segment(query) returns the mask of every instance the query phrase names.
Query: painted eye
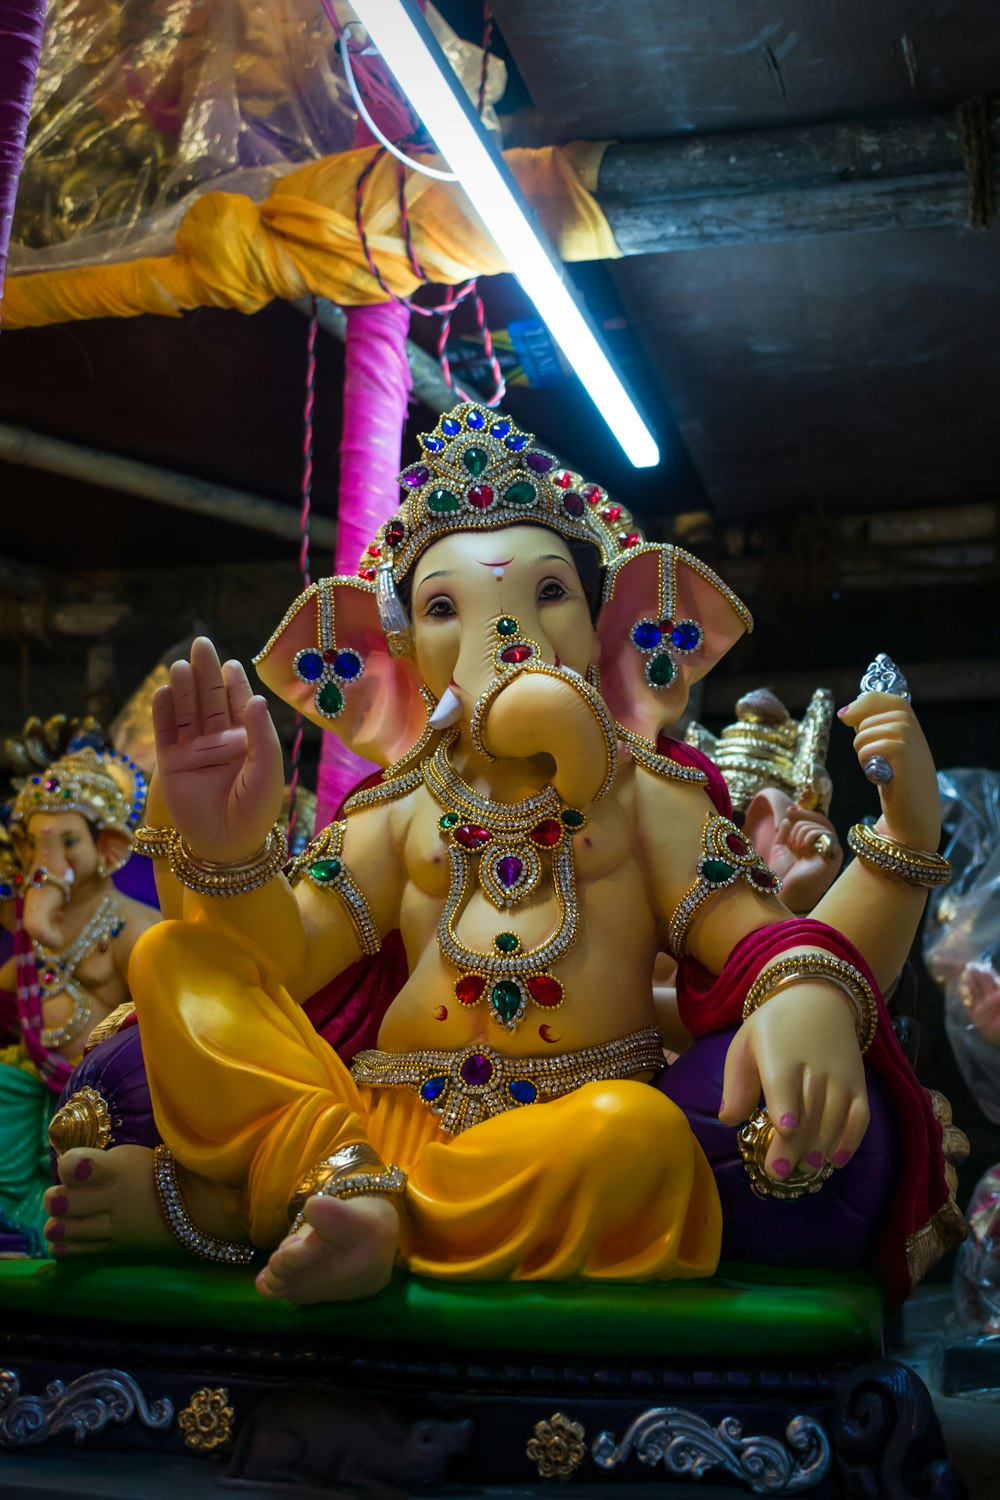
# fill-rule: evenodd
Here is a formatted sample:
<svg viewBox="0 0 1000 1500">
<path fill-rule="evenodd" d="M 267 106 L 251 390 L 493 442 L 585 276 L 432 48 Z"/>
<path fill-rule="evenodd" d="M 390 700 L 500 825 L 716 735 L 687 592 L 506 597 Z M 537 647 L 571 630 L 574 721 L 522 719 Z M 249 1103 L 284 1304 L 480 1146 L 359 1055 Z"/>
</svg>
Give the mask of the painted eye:
<svg viewBox="0 0 1000 1500">
<path fill-rule="evenodd" d="M 439 597 L 431 600 L 424 612 L 426 618 L 445 618 L 453 616 L 456 612 L 450 599 Z"/>
<path fill-rule="evenodd" d="M 567 591 L 561 583 L 554 579 L 546 582 L 541 588 L 539 592 L 539 599 L 548 601 L 561 599 L 567 596 Z"/>
</svg>

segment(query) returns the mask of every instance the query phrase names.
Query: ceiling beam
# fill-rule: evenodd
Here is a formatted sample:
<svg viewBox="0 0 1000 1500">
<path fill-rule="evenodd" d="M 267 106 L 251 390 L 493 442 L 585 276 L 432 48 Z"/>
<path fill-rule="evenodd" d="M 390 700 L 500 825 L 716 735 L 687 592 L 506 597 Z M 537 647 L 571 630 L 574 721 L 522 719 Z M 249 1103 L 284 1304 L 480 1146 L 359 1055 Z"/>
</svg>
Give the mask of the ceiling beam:
<svg viewBox="0 0 1000 1500">
<path fill-rule="evenodd" d="M 972 144 L 963 148 L 963 127 L 958 110 L 930 117 L 824 124 L 706 135 L 685 135 L 657 141 L 614 144 L 604 153 L 596 194 L 625 256 L 697 248 L 709 245 L 778 241 L 825 234 L 968 225 L 972 188 L 987 188 L 1000 155 L 1000 121 L 984 112 L 968 116 Z"/>
</svg>

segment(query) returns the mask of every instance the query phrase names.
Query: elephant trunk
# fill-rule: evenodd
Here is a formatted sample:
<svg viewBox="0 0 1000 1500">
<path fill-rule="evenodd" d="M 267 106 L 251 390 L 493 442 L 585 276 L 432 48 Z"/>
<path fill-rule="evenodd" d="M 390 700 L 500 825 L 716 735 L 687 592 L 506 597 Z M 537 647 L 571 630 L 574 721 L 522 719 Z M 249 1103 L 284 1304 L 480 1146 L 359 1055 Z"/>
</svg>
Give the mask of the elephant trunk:
<svg viewBox="0 0 1000 1500">
<path fill-rule="evenodd" d="M 39 884 L 30 883 L 24 897 L 23 924 L 29 936 L 50 951 L 57 951 L 63 946 L 63 934 L 56 920 L 65 903 L 64 891 L 54 882 L 47 881 Z"/>
<path fill-rule="evenodd" d="M 581 677 L 564 669 L 557 673 L 519 672 L 498 692 L 482 717 L 480 731 L 485 750 L 499 758 L 527 758 L 543 754 L 551 758 L 556 768 L 550 780 L 566 804 L 585 807 L 608 791 L 614 773 L 616 750 L 615 739 L 598 708 L 595 696 Z"/>
</svg>

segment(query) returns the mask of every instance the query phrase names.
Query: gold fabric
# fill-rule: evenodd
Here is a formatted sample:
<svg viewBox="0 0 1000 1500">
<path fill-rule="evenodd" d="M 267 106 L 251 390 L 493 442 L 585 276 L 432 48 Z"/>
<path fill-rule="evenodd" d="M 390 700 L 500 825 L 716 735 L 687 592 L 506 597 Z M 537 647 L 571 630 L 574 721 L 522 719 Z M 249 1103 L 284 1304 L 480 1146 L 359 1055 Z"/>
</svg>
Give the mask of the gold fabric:
<svg viewBox="0 0 1000 1500">
<path fill-rule="evenodd" d="M 198 306 L 220 306 L 252 314 L 276 298 L 294 300 L 313 294 L 343 305 L 379 303 L 388 299 L 367 266 L 355 220 L 355 186 L 376 148 L 363 148 L 320 159 L 276 180 L 268 197 L 260 204 L 236 193 L 208 192 L 196 198 L 179 226 L 174 255 L 7 277 L 2 320 L 7 329 L 106 316 L 125 317 L 151 313 L 173 317 Z M 582 147 L 519 149 L 505 153 L 507 162 L 561 257 L 566 261 L 615 258 L 621 254 L 602 208 L 576 171 L 593 184 L 606 143 L 584 143 Z M 407 203 L 414 250 L 431 283 L 448 284 L 509 269 L 459 187 L 408 172 Z M 370 248 L 384 281 L 397 296 L 412 294 L 420 285 L 408 258 L 399 217 L 397 163 L 383 155 L 364 184 L 363 215 Z"/>
<path fill-rule="evenodd" d="M 721 1234 L 721 1209 L 712 1173 L 682 1113 L 657 1089 L 633 1081 L 589 1083 L 564 1098 L 516 1109 L 449 1138 L 414 1092 L 361 1088 L 261 961 L 203 924 L 164 922 L 151 929 L 136 946 L 129 980 L 137 1002 L 157 1124 L 174 1157 L 191 1170 L 239 1192 L 253 1243 L 269 1250 L 287 1233 L 289 1201 L 306 1170 L 348 1144 L 364 1141 L 410 1175 L 403 1206 L 401 1262 L 413 1272 L 455 1280 L 663 1279 L 710 1275 L 716 1267 Z"/>
</svg>

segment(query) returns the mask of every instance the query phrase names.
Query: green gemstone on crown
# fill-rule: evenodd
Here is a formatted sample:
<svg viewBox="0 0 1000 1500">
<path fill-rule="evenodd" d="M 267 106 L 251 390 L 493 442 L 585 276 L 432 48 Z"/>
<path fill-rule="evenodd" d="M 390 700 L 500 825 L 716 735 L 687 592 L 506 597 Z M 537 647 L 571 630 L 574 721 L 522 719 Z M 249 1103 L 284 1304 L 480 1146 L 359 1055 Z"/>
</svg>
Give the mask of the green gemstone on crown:
<svg viewBox="0 0 1000 1500">
<path fill-rule="evenodd" d="M 329 883 L 334 881 L 339 877 L 342 867 L 339 860 L 331 858 L 326 858 L 315 861 L 309 868 L 309 875 L 319 883 Z"/>
<path fill-rule="evenodd" d="M 458 497 L 449 490 L 442 488 L 435 488 L 429 495 L 427 499 L 427 507 L 434 514 L 444 514 L 456 511 L 459 506 Z"/>
<path fill-rule="evenodd" d="M 488 466 L 490 461 L 488 451 L 476 446 L 466 449 L 462 456 L 462 462 L 469 474 L 476 478 L 480 477 Z"/>
<path fill-rule="evenodd" d="M 651 684 L 655 687 L 666 687 L 673 681 L 675 673 L 674 665 L 670 657 L 665 654 L 652 658 L 648 668 L 648 677 Z"/>
<path fill-rule="evenodd" d="M 722 860 L 707 858 L 700 863 L 699 872 L 707 881 L 714 883 L 722 883 L 728 881 L 735 874 L 735 867 Z"/>
<path fill-rule="evenodd" d="M 519 629 L 518 621 L 512 617 L 505 616 L 500 618 L 497 622 L 496 628 L 497 632 L 500 636 L 507 637 L 518 633 Z"/>
<path fill-rule="evenodd" d="M 343 693 L 336 683 L 327 682 L 319 691 L 316 697 L 316 704 L 320 711 L 329 715 L 336 715 L 342 710 L 344 703 Z"/>
<path fill-rule="evenodd" d="M 502 954 L 510 954 L 516 952 L 520 947 L 520 940 L 516 934 L 505 930 L 495 936 L 494 945 L 497 951 Z"/>
<path fill-rule="evenodd" d="M 536 491 L 533 485 L 525 481 L 519 481 L 508 488 L 503 495 L 503 501 L 512 505 L 521 506 L 530 504 L 536 499 Z"/>
<path fill-rule="evenodd" d="M 519 986 L 514 982 L 503 980 L 492 987 L 490 998 L 491 1007 L 501 1021 L 508 1024 L 514 1020 L 522 1006 L 522 996 Z"/>
</svg>

